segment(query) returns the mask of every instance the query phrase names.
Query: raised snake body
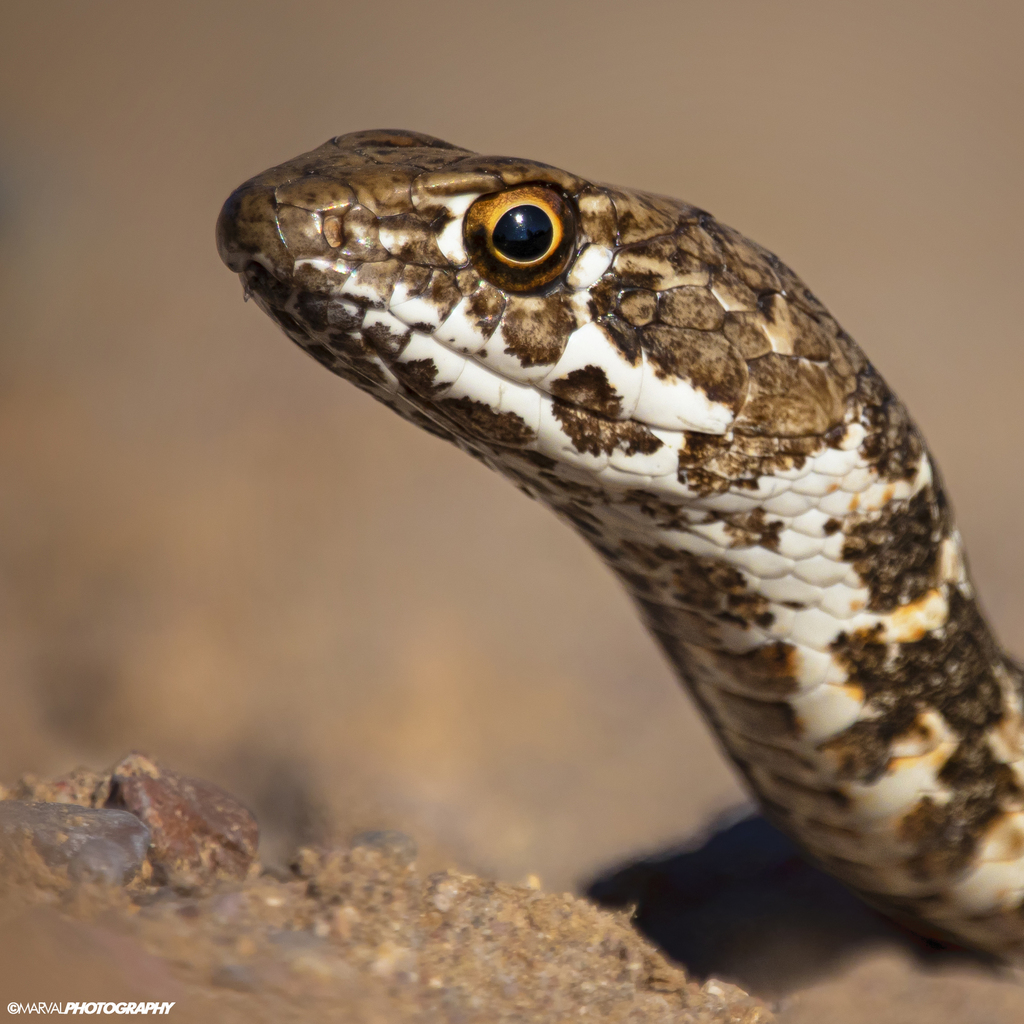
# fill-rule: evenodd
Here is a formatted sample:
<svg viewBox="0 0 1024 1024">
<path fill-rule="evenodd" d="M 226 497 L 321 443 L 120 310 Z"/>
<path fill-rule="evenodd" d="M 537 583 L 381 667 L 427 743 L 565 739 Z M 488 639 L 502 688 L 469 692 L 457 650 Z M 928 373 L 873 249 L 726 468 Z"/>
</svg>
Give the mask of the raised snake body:
<svg viewBox="0 0 1024 1024">
<path fill-rule="evenodd" d="M 593 183 L 542 163 L 481 156 L 415 132 L 371 131 L 345 135 L 247 181 L 226 201 L 218 225 L 219 253 L 260 307 L 314 358 L 409 419 L 496 469 L 580 531 L 632 594 L 646 623 L 771 819 L 821 865 L 881 909 L 924 930 L 1024 963 L 1024 739 L 1021 671 L 998 648 L 976 605 L 957 530 L 924 442 L 903 407 L 851 339 L 787 265 L 704 212 L 672 199 Z"/>
</svg>

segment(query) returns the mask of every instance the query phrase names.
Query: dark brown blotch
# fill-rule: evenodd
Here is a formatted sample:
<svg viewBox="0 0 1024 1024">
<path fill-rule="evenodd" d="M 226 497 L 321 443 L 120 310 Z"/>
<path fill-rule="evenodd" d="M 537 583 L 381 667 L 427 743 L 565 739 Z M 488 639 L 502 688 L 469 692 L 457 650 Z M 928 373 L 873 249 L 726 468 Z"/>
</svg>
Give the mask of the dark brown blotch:
<svg viewBox="0 0 1024 1024">
<path fill-rule="evenodd" d="M 677 246 L 672 235 L 666 235 L 620 249 L 613 262 L 613 269 L 623 287 L 658 291 L 683 285 L 706 284 L 709 278 L 707 268 L 697 259 Z"/>
<path fill-rule="evenodd" d="M 1007 807 L 1019 807 L 1022 795 L 1020 786 L 1009 765 L 997 762 L 983 736 L 970 736 L 960 743 L 939 774 L 939 781 L 952 791 L 951 799 L 939 806 L 925 797 L 915 810 L 904 818 L 900 830 L 901 837 L 915 841 L 917 851 L 909 866 L 919 877 L 927 879 L 945 878 L 968 867 L 991 825 Z"/>
<path fill-rule="evenodd" d="M 353 304 L 361 304 L 380 309 L 386 305 L 398 281 L 406 267 L 398 260 L 388 259 L 378 262 L 361 264 L 358 270 L 358 279 L 363 286 L 373 294 L 373 298 L 346 296 Z M 415 268 L 421 270 L 427 268 Z"/>
<path fill-rule="evenodd" d="M 399 354 L 411 336 L 412 328 L 396 331 L 388 325 L 378 321 L 360 329 L 360 333 L 369 346 L 379 354 L 390 360 Z"/>
<path fill-rule="evenodd" d="M 870 364 L 858 374 L 855 396 L 864 406 L 863 417 L 868 433 L 859 450 L 867 462 L 875 466 L 881 478 L 888 481 L 909 480 L 916 476 L 925 450 L 923 440 L 904 407 Z"/>
<path fill-rule="evenodd" d="M 759 698 L 783 698 L 796 692 L 799 684 L 796 679 L 796 650 L 794 646 L 782 641 L 776 641 L 742 654 L 734 654 L 722 651 L 706 651 L 703 655 L 732 687 L 754 695 Z"/>
<path fill-rule="evenodd" d="M 634 421 L 614 421 L 555 399 L 552 404 L 552 412 L 577 451 L 593 455 L 610 454 L 618 448 L 628 455 L 639 454 L 651 454 L 663 447 L 663 442 L 642 424 Z"/>
<path fill-rule="evenodd" d="M 391 370 L 403 385 L 426 398 L 430 398 L 438 389 L 433 385 L 439 371 L 433 359 L 426 358 L 399 363 L 392 363 Z"/>
<path fill-rule="evenodd" d="M 726 531 L 732 541 L 732 546 L 741 547 L 760 546 L 773 551 L 779 549 L 780 535 L 785 525 L 784 521 L 779 519 L 769 521 L 763 509 L 757 508 L 748 512 L 724 514 L 720 516 Z"/>
<path fill-rule="evenodd" d="M 633 326 L 614 316 L 610 316 L 597 321 L 598 325 L 602 327 L 618 352 L 630 366 L 638 366 L 642 359 L 642 350 L 639 333 Z"/>
<path fill-rule="evenodd" d="M 407 262 L 437 267 L 448 267 L 448 261 L 438 247 L 434 230 L 414 214 L 401 214 L 380 220 L 377 226 L 379 242 L 395 257 Z"/>
<path fill-rule="evenodd" d="M 942 491 L 929 486 L 908 500 L 892 501 L 880 511 L 862 516 L 846 525 L 842 556 L 845 561 L 851 562 L 870 594 L 868 609 L 878 612 L 889 612 L 900 606 L 917 600 L 938 584 L 940 543 L 953 529 L 950 511 Z"/>
<path fill-rule="evenodd" d="M 487 337 L 495 330 L 505 308 L 505 296 L 501 291 L 486 283 L 481 283 L 478 289 L 467 297 L 465 307 L 467 318 L 474 323 L 479 331 Z"/>
<path fill-rule="evenodd" d="M 608 380 L 606 372 L 602 367 L 594 365 L 587 366 L 574 370 L 550 383 L 550 394 L 571 404 L 589 409 L 602 415 L 614 419 L 620 414 L 622 406 L 620 396 Z"/>
<path fill-rule="evenodd" d="M 466 397 L 442 399 L 435 405 L 439 412 L 458 426 L 462 432 L 497 445 L 515 447 L 522 447 L 536 439 L 536 432 L 516 413 L 495 411 L 490 405 Z"/>
<path fill-rule="evenodd" d="M 616 276 L 612 274 L 606 274 L 589 289 L 587 305 L 591 318 L 595 320 L 604 318 L 615 312 L 617 308 L 619 293 L 621 285 Z"/>
<path fill-rule="evenodd" d="M 508 295 L 500 323 L 506 353 L 515 356 L 524 367 L 554 364 L 560 356 L 570 333 L 576 328 L 576 322 L 569 301 L 564 295 L 558 293 L 546 296 L 526 296 Z"/>
<path fill-rule="evenodd" d="M 979 834 L 980 822 L 995 814 L 1013 779 L 991 760 L 987 737 L 1006 714 L 998 672 L 1007 672 L 1020 686 L 1020 672 L 1002 657 L 974 601 L 953 588 L 949 593 L 949 614 L 944 626 L 911 643 L 882 643 L 882 626 L 841 635 L 832 645 L 833 654 L 846 671 L 851 682 L 863 688 L 871 716 L 830 740 L 830 748 L 854 778 L 873 779 L 894 739 L 913 730 L 923 710 L 935 709 L 960 739 L 959 747 L 939 774 L 940 781 L 951 788 L 959 809 L 950 810 L 951 820 L 942 808 L 925 806 L 914 820 L 928 833 L 919 855 L 923 858 L 952 857 L 956 862 L 971 851 L 967 837 Z M 942 841 L 941 833 L 956 824 L 953 819 L 975 822 L 973 827 Z"/>
<path fill-rule="evenodd" d="M 679 452 L 679 468 L 690 468 L 700 466 L 716 456 L 729 450 L 732 444 L 731 440 L 723 436 L 687 431 L 683 432 L 685 445 Z"/>
<path fill-rule="evenodd" d="M 734 347 L 719 333 L 699 331 L 659 324 L 653 324 L 641 329 L 641 342 L 650 365 L 660 378 L 675 377 L 682 378 L 703 391 L 709 399 L 721 403 L 734 411 L 739 410 L 746 398 L 748 374 L 746 364 Z"/>
<path fill-rule="evenodd" d="M 582 231 L 590 241 L 612 249 L 616 244 L 617 230 L 615 210 L 610 198 L 605 191 L 589 186 L 576 197 Z"/>
<path fill-rule="evenodd" d="M 296 299 L 296 312 L 311 330 L 319 332 L 326 330 L 328 326 L 328 314 L 329 300 L 327 296 L 308 292 L 301 292 Z"/>
<path fill-rule="evenodd" d="M 828 760 L 837 779 L 867 784 L 874 782 L 883 775 L 890 761 L 890 750 L 892 739 L 872 721 L 863 721 L 855 723 L 836 736 L 820 744 L 818 749 Z"/>
<path fill-rule="evenodd" d="M 461 300 L 462 296 L 453 272 L 449 270 L 435 270 L 431 273 L 428 283 L 421 293 L 421 297 L 430 302 L 436 309 L 441 323 L 447 318 L 457 303 Z"/>
</svg>

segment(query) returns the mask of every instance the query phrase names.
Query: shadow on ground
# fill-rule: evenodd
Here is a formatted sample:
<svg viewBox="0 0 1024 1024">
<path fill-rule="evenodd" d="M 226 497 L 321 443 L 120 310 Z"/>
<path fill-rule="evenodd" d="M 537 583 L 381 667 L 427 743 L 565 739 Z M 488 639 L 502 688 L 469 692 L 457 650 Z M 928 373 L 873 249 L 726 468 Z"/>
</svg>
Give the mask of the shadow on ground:
<svg viewBox="0 0 1024 1024">
<path fill-rule="evenodd" d="M 792 842 L 761 816 L 732 817 L 720 823 L 700 846 L 671 850 L 621 866 L 595 879 L 586 890 L 590 898 L 607 907 L 624 908 L 635 905 L 634 922 L 639 930 L 695 975 L 724 977 L 763 997 L 780 996 L 814 982 L 861 950 L 882 945 L 901 947 L 928 966 L 937 968 L 956 962 L 988 963 L 976 954 L 919 937 L 884 918 L 831 878 L 804 860 Z"/>
</svg>

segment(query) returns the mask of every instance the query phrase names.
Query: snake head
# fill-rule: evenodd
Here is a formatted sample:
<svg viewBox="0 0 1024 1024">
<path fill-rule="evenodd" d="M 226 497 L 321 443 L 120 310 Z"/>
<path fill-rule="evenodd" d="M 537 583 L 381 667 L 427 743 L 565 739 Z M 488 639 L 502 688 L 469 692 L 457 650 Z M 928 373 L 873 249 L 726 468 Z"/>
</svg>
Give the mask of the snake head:
<svg viewBox="0 0 1024 1024">
<path fill-rule="evenodd" d="M 724 489 L 739 477 L 757 478 L 767 458 L 780 467 L 827 436 L 842 436 L 856 415 L 855 380 L 864 358 L 800 280 L 779 260 L 700 210 L 674 199 L 594 183 L 542 163 L 476 154 L 428 136 L 404 131 L 367 131 L 344 135 L 249 180 L 228 197 L 217 224 L 219 255 L 241 278 L 245 289 L 297 344 L 324 364 L 423 426 L 486 454 L 516 449 L 574 467 L 609 484 L 652 486 L 681 496 Z"/>
</svg>

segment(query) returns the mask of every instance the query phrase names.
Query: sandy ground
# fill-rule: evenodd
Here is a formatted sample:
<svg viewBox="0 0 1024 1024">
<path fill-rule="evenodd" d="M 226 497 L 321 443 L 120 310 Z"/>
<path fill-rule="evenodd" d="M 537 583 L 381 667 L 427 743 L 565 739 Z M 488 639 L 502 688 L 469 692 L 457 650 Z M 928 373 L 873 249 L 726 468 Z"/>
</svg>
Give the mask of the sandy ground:
<svg viewBox="0 0 1024 1024">
<path fill-rule="evenodd" d="M 239 793 L 264 824 L 266 860 L 282 860 L 299 841 L 393 825 L 418 836 L 424 871 L 453 866 L 514 883 L 536 873 L 546 889 L 583 891 L 596 877 L 693 840 L 745 796 L 612 581 L 577 539 L 497 478 L 348 389 L 299 354 L 242 296 L 213 250 L 213 220 L 226 193 L 251 174 L 346 130 L 413 127 L 483 151 L 533 156 L 602 179 L 682 196 L 774 249 L 805 277 L 911 406 L 944 469 L 987 609 L 1011 651 L 1022 652 L 1024 548 L 1017 540 L 1024 348 L 1020 347 L 1022 14 L 1017 4 L 861 4 L 846 10 L 808 3 L 639 4 L 520 4 L 514 9 L 455 3 L 438 12 L 413 3 L 185 3 L 145 8 L 114 1 L 98 5 L 57 2 L 5 9 L 0 45 L 0 582 L 0 779 L 106 763 L 136 747 Z M 956 1005 L 984 1007 L 992 1023 L 1021 1019 L 1021 993 L 973 964 L 921 962 L 890 936 L 857 933 L 814 975 L 781 971 L 772 988 L 797 987 L 822 1021 L 892 1021 L 958 1020 Z M 725 921 L 749 935 L 749 906 L 734 898 Z M 791 912 L 786 901 L 756 921 L 765 936 Z"/>
<path fill-rule="evenodd" d="M 423 877 L 414 838 L 393 830 L 362 833 L 344 844 L 299 848 L 283 869 L 266 868 L 256 859 L 254 818 L 230 794 L 134 753 L 108 772 L 77 771 L 67 778 L 40 782 L 27 779 L 0 791 L 0 978 L 10 1014 L 42 1012 L 39 1005 L 75 1003 L 75 1012 L 115 1012 L 121 1003 L 165 1004 L 179 1020 L 367 1024 L 514 1024 L 587 1020 L 609 1024 L 775 1024 L 767 1004 L 720 979 L 695 980 L 639 935 L 627 913 L 612 912 L 569 894 L 551 894 L 446 869 Z M 81 973 L 60 963 L 62 951 Z"/>
</svg>

